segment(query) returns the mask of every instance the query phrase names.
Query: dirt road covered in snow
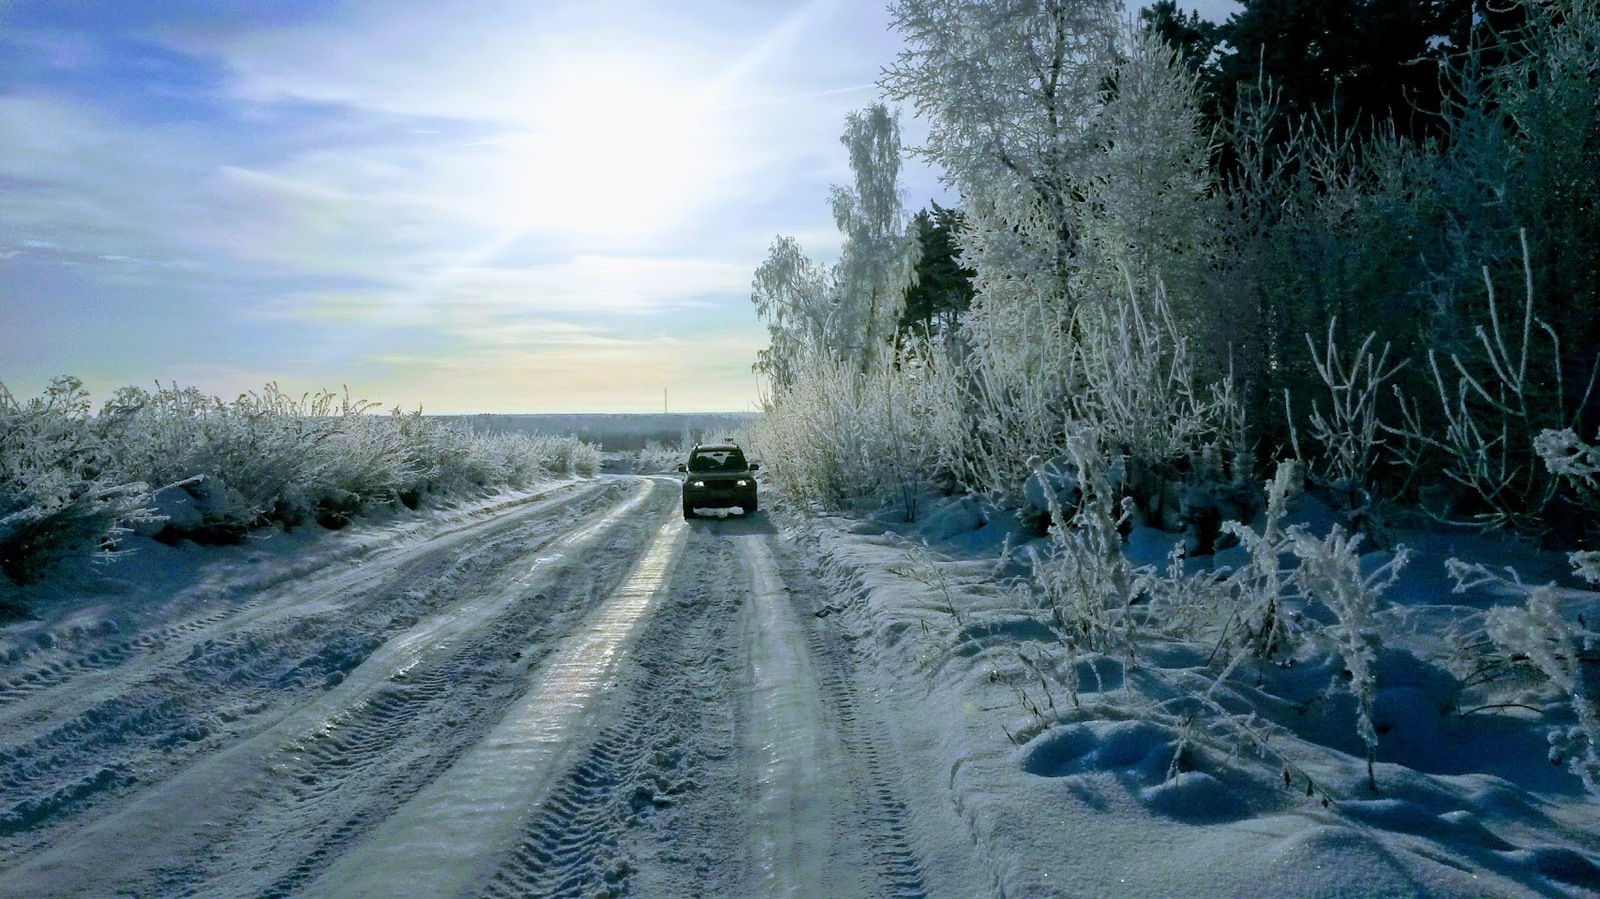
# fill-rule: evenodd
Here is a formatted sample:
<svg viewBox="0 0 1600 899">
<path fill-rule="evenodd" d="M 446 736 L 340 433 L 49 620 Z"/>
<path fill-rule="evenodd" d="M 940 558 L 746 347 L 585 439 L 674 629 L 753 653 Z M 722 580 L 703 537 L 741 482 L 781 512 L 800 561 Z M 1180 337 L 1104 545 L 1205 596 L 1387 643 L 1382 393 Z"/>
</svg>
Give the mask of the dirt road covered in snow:
<svg viewBox="0 0 1600 899">
<path fill-rule="evenodd" d="M 0 894 L 19 896 L 771 895 L 910 896 L 972 893 L 975 866 L 950 851 L 948 812 L 916 808 L 900 756 L 857 677 L 849 642 L 831 630 L 828 601 L 766 514 L 681 521 L 673 480 L 603 478 L 347 539 L 319 540 L 299 556 L 220 561 L 137 613 L 86 623 L 74 639 L 44 641 L 0 667 Z"/>
</svg>

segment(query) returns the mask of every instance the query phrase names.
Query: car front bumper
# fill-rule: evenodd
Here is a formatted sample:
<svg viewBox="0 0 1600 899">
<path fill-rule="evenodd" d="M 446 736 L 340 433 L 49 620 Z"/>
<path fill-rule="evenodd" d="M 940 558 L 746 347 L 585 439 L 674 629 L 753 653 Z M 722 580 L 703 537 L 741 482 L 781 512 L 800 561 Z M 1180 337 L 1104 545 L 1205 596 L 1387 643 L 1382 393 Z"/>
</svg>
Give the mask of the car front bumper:
<svg viewBox="0 0 1600 899">
<path fill-rule="evenodd" d="M 757 497 L 757 483 L 751 478 L 744 478 L 745 485 L 741 487 L 738 481 L 703 481 L 703 486 L 695 486 L 694 482 L 686 482 L 683 489 L 683 504 L 689 508 L 713 508 L 742 506 L 754 503 Z"/>
</svg>

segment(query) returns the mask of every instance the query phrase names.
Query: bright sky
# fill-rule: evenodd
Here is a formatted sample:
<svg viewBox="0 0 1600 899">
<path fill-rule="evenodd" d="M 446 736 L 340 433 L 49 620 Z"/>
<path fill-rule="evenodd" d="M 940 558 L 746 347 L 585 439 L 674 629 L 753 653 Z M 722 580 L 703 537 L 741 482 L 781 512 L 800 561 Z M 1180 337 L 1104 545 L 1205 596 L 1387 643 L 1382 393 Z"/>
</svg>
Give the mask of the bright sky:
<svg viewBox="0 0 1600 899">
<path fill-rule="evenodd" d="M 775 234 L 794 234 L 814 257 L 837 256 L 826 187 L 850 178 L 839 137 L 845 115 L 876 98 L 871 84 L 899 49 L 881 4 L 872 0 L 456 0 L 176 0 L 92 3 L 0 0 L 0 380 L 18 397 L 36 396 L 54 374 L 77 374 L 102 398 L 120 385 L 175 381 L 227 397 L 274 380 L 290 392 L 347 385 L 355 396 L 436 413 L 658 411 L 666 389 L 673 411 L 744 411 L 758 396 L 750 366 L 766 337 L 749 301 L 750 279 Z M 930 171 L 911 166 L 905 180 L 909 208 L 949 200 Z"/>
</svg>

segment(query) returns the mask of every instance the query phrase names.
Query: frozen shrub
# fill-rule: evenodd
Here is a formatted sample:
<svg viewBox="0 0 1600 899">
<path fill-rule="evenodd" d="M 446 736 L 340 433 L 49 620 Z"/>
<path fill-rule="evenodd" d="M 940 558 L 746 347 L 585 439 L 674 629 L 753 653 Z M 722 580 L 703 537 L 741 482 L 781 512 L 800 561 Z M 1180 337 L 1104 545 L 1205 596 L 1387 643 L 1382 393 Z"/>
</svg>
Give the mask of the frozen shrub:
<svg viewBox="0 0 1600 899">
<path fill-rule="evenodd" d="M 1297 529 L 1290 529 L 1293 551 L 1299 563 L 1292 577 L 1304 596 L 1320 603 L 1334 613 L 1335 619 L 1322 633 L 1333 642 L 1349 674 L 1348 687 L 1357 700 L 1357 731 L 1367 749 L 1368 788 L 1377 789 L 1373 767 L 1379 738 L 1372 721 L 1373 702 L 1376 695 L 1376 665 L 1380 634 L 1372 619 L 1377 597 L 1395 582 L 1409 555 L 1402 546 L 1394 556 L 1370 574 L 1363 575 L 1357 550 L 1362 538 L 1360 534 L 1348 535 L 1336 527 L 1330 535 L 1319 539 Z"/>
<path fill-rule="evenodd" d="M 1177 703 L 1193 710 L 1190 723 L 1204 731 L 1240 738 L 1264 751 L 1265 733 L 1258 723 L 1239 718 L 1218 699 L 1238 673 L 1253 662 L 1256 668 L 1255 687 L 1263 687 L 1265 666 L 1270 662 L 1291 663 L 1303 646 L 1331 645 L 1343 664 L 1343 671 L 1329 688 L 1345 685 L 1356 699 L 1356 733 L 1366 747 L 1368 784 L 1375 789 L 1374 766 L 1378 735 L 1372 716 L 1377 691 L 1376 666 L 1382 633 L 1373 618 L 1381 594 L 1394 584 L 1409 555 L 1402 546 L 1387 562 L 1364 574 L 1359 549 L 1363 537 L 1336 528 L 1326 536 L 1311 535 L 1303 526 L 1283 527 L 1289 501 L 1300 481 L 1296 462 L 1281 463 L 1268 487 L 1265 523 L 1259 531 L 1234 521 L 1226 526 L 1239 540 L 1249 559 L 1237 569 L 1184 574 L 1177 552 L 1165 577 L 1143 571 L 1138 589 L 1150 597 L 1149 621 L 1169 639 L 1204 640 L 1213 646 L 1208 664 L 1215 673 L 1201 680 L 1185 679 L 1173 684 L 1183 699 Z M 1309 604 L 1319 604 L 1333 614 L 1327 624 L 1317 625 L 1320 617 L 1303 614 Z"/>
<path fill-rule="evenodd" d="M 1600 634 L 1581 619 L 1569 620 L 1558 608 L 1559 594 L 1554 585 L 1526 586 L 1513 570 L 1504 578 L 1482 566 L 1451 559 L 1446 563 L 1457 584 L 1456 593 L 1487 584 L 1512 589 L 1525 597 L 1522 606 L 1496 607 L 1484 614 L 1484 631 L 1490 642 L 1487 659 L 1476 660 L 1475 665 L 1504 669 L 1531 669 L 1566 696 L 1576 723 L 1571 726 L 1557 726 L 1549 732 L 1551 762 L 1566 765 L 1592 793 L 1600 793 L 1600 694 L 1589 670 L 1600 664 Z"/>
<path fill-rule="evenodd" d="M 1570 479 L 1592 490 L 1600 487 L 1597 477 L 1600 473 L 1600 447 L 1588 444 L 1581 440 L 1570 427 L 1560 430 L 1546 429 L 1536 437 L 1534 443 L 1536 451 L 1552 474 Z"/>
<path fill-rule="evenodd" d="M 1360 531 L 1372 524 L 1376 485 L 1373 469 L 1386 448 L 1386 438 L 1392 433 L 1383 427 L 1378 407 L 1383 388 L 1405 365 L 1405 361 L 1389 365 L 1390 346 L 1386 343 L 1375 355 L 1371 347 L 1377 333 L 1369 333 L 1347 362 L 1340 355 L 1336 342 L 1336 321 L 1330 319 L 1323 352 L 1319 354 L 1309 335 L 1305 335 L 1310 357 L 1326 395 L 1312 399 L 1306 429 L 1315 451 L 1309 473 L 1330 493 Z M 1291 404 L 1285 392 L 1285 404 L 1291 437 L 1298 453 L 1301 449 Z"/>
<path fill-rule="evenodd" d="M 1279 464 L 1268 487 L 1265 521 L 1260 533 L 1239 522 L 1224 523 L 1224 530 L 1238 538 L 1250 561 L 1227 577 L 1227 590 L 1233 597 L 1233 604 L 1223 643 L 1230 647 L 1225 671 L 1230 671 L 1248 657 L 1263 663 L 1291 652 L 1299 634 L 1299 629 L 1285 604 L 1290 579 L 1284 571 L 1284 559 L 1292 553 L 1293 535 L 1282 528 L 1289 500 L 1300 487 L 1298 466 L 1290 461 Z"/>
<path fill-rule="evenodd" d="M 1444 428 L 1430 428 L 1417 402 L 1401 398 L 1404 426 L 1394 431 L 1406 440 L 1406 462 L 1418 466 L 1430 454 L 1444 458 L 1444 475 L 1475 492 L 1485 508 L 1479 519 L 1490 525 L 1510 525 L 1535 530 L 1555 494 L 1560 473 L 1550 465 L 1581 464 L 1581 458 L 1562 458 L 1559 428 L 1570 429 L 1589 402 L 1593 378 L 1583 397 L 1567 397 L 1563 384 L 1564 358 L 1556 330 L 1535 315 L 1533 275 L 1527 237 L 1523 231 L 1524 302 L 1520 322 L 1502 320 L 1488 267 L 1482 269 L 1488 304 L 1488 325 L 1475 328 L 1476 343 L 1473 354 L 1428 352 L 1428 365 Z M 1549 353 L 1534 353 L 1536 329 Z M 1540 457 L 1547 449 L 1555 455 Z"/>
<path fill-rule="evenodd" d="M 95 416 L 79 380 L 61 377 L 40 398 L 21 404 L 0 384 L 0 571 L 15 582 L 33 580 L 63 553 L 108 547 L 128 525 L 163 539 L 237 543 L 250 528 L 273 522 L 292 527 L 312 520 L 338 528 L 374 507 L 398 501 L 415 508 L 425 496 L 470 494 L 494 488 L 526 486 L 555 474 L 592 474 L 598 469 L 598 449 L 572 438 L 483 436 L 415 414 L 374 415 L 375 404 L 324 391 L 294 398 L 273 384 L 226 401 L 178 386 L 120 389 Z"/>
<path fill-rule="evenodd" d="M 0 485 L 0 571 L 15 584 L 25 584 L 39 579 L 52 564 L 68 553 L 109 549 L 124 524 L 141 517 L 147 493 L 143 484 L 108 485 L 100 481 L 65 481 L 47 474 L 24 483 Z"/>
<path fill-rule="evenodd" d="M 1069 441 L 1065 455 L 1072 465 L 1071 478 L 1076 487 L 1077 507 L 1063 509 L 1055 492 L 1045 494 L 1053 524 L 1050 529 L 1051 547 L 1047 554 L 1028 547 L 1033 576 L 1050 611 L 1053 624 L 1064 643 L 1074 648 L 1104 650 L 1118 644 L 1132 656 L 1134 643 L 1134 618 L 1128 613 L 1135 596 L 1136 572 L 1121 550 L 1121 533 L 1130 511 L 1120 499 L 1120 485 L 1116 483 L 1118 466 L 1107 460 L 1093 430 L 1083 430 Z"/>
<path fill-rule="evenodd" d="M 911 341 L 894 356 L 873 360 L 863 371 L 853 362 L 821 353 L 806 354 L 796 365 L 806 376 L 769 401 L 753 445 L 781 449 L 764 453 L 777 486 L 792 495 L 816 501 L 831 509 L 865 511 L 892 501 L 907 522 L 916 519 L 918 496 L 931 483 L 950 439 L 947 434 L 956 411 L 948 378 L 937 355 L 919 341 Z"/>
<path fill-rule="evenodd" d="M 651 440 L 635 455 L 635 466 L 637 471 L 644 473 L 672 471 L 686 457 L 691 441 L 684 444 L 682 449 L 665 447 L 660 441 Z"/>
<path fill-rule="evenodd" d="M 0 573 L 18 585 L 39 579 L 53 563 L 68 553 L 108 549 L 125 525 L 142 518 L 148 492 L 146 485 L 108 469 L 100 439 L 92 427 L 87 394 L 78 378 L 64 377 L 53 380 L 43 396 L 21 403 L 0 383 Z"/>
</svg>

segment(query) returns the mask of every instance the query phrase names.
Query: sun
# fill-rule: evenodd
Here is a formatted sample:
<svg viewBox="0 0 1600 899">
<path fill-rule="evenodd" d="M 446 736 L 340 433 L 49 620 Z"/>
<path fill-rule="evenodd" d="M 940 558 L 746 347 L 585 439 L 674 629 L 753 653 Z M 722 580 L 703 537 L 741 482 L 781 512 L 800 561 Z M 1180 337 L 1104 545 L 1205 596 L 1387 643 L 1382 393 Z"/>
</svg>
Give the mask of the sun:
<svg viewBox="0 0 1600 899">
<path fill-rule="evenodd" d="M 527 102 L 525 130 L 503 142 L 504 191 L 499 196 L 501 217 L 528 230 L 555 231 L 575 236 L 624 238 L 666 233 L 679 226 L 713 189 L 726 152 L 713 102 L 713 90 L 684 78 L 667 57 L 626 53 L 578 55 L 554 61 Z"/>
</svg>

